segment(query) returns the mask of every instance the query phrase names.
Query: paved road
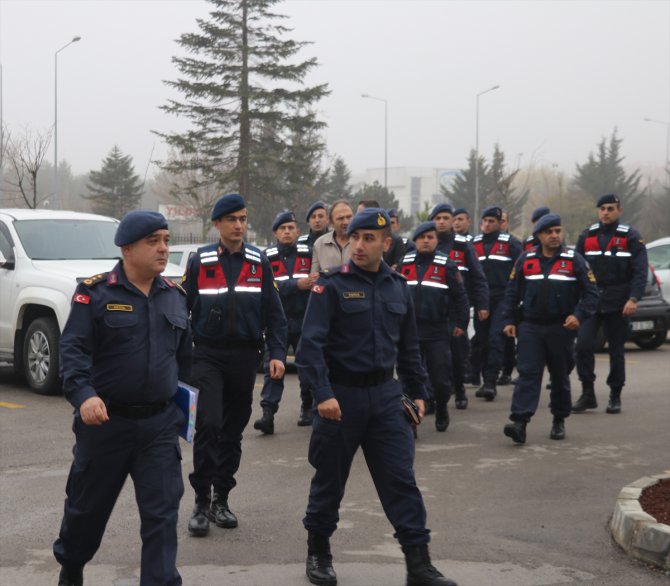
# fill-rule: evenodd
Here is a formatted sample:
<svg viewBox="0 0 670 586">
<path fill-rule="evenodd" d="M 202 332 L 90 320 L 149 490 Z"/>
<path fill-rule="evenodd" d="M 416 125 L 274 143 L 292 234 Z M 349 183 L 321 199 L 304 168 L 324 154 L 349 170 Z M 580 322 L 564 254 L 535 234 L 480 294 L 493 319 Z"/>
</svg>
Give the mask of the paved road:
<svg viewBox="0 0 670 586">
<path fill-rule="evenodd" d="M 501 387 L 497 401 L 489 404 L 472 398 L 468 411 L 452 411 L 452 423 L 446 434 L 437 434 L 429 417 L 420 428 L 415 471 L 426 501 L 433 540 L 431 550 L 435 564 L 462 586 L 533 586 L 548 585 L 668 586 L 668 576 L 631 560 L 612 543 L 607 525 L 619 489 L 633 480 L 670 469 L 670 346 L 644 353 L 631 347 L 628 357 L 628 380 L 621 415 L 606 415 L 604 383 L 596 385 L 601 409 L 568 419 L 565 442 L 549 441 L 550 415 L 543 395 L 540 411 L 529 427 L 529 442 L 517 447 L 501 433 L 508 414 L 511 387 Z M 231 506 L 240 518 L 240 527 L 232 531 L 214 528 L 207 539 L 190 538 L 185 528 L 194 497 L 188 487 L 181 506 L 179 566 L 186 585 L 275 586 L 308 585 L 304 575 L 305 533 L 300 524 L 312 471 L 305 457 L 310 430 L 296 427 L 298 396 L 296 375 L 289 375 L 285 401 L 278 415 L 275 436 L 263 437 L 250 428 L 245 436 L 238 488 L 231 494 Z M 32 395 L 6 368 L 0 368 L 0 583 L 21 586 L 54 585 L 58 568 L 50 552 L 58 530 L 71 451 L 70 410 L 63 398 Z M 341 586 L 404 585 L 403 559 L 378 502 L 362 456 L 356 459 L 342 507 L 340 528 L 333 538 L 335 565 Z M 130 482 L 116 507 L 99 553 L 86 570 L 87 585 L 137 586 L 139 559 L 138 518 Z M 191 447 L 183 443 L 185 481 L 192 464 Z M 606 355 L 597 356 L 598 381 L 605 381 Z"/>
</svg>

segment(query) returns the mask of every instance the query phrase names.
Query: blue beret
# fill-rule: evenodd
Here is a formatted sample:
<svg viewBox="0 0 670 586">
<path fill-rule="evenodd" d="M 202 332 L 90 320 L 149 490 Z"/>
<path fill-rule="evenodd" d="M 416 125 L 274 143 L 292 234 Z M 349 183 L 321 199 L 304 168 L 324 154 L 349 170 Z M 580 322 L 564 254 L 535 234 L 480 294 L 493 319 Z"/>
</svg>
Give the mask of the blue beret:
<svg viewBox="0 0 670 586">
<path fill-rule="evenodd" d="M 415 241 L 418 237 L 424 233 L 432 230 L 437 231 L 436 223 L 433 221 L 428 221 L 420 224 L 415 230 L 412 236 L 412 240 Z"/>
<path fill-rule="evenodd" d="M 502 218 L 502 209 L 497 206 L 489 206 L 483 210 L 481 217 L 482 219 L 486 217 L 493 217 L 500 221 Z"/>
<path fill-rule="evenodd" d="M 308 222 L 313 212 L 319 209 L 323 209 L 326 210 L 326 205 L 325 203 L 321 201 L 316 201 L 318 202 L 315 202 L 308 208 L 305 221 Z"/>
<path fill-rule="evenodd" d="M 458 207 L 460 208 L 456 208 L 453 213 L 454 216 L 461 214 L 466 214 L 469 218 L 469 213 L 467 209 L 463 207 Z"/>
<path fill-rule="evenodd" d="M 454 211 L 452 206 L 446 202 L 444 203 L 440 203 L 435 206 L 431 212 L 430 217 L 429 215 L 429 220 L 433 220 L 437 214 L 442 213 L 447 213 L 453 215 Z"/>
<path fill-rule="evenodd" d="M 548 228 L 556 226 L 561 226 L 561 217 L 557 214 L 550 213 L 543 216 L 538 220 L 533 229 L 533 236 L 540 232 Z"/>
<path fill-rule="evenodd" d="M 600 207 L 606 204 L 619 204 L 620 202 L 618 196 L 612 193 L 602 195 L 597 202 L 596 207 Z"/>
<path fill-rule="evenodd" d="M 157 212 L 137 210 L 130 212 L 123 217 L 117 228 L 114 239 L 114 245 L 121 247 L 133 243 L 158 230 L 168 228 L 167 220 L 163 215 Z"/>
<path fill-rule="evenodd" d="M 542 206 L 537 208 L 532 212 L 531 219 L 531 221 L 534 223 L 544 216 L 550 213 L 550 208 L 546 206 Z"/>
<path fill-rule="evenodd" d="M 213 220 L 218 220 L 223 216 L 240 210 L 246 208 L 245 202 L 242 196 L 239 194 L 234 193 L 221 196 L 216 202 L 212 211 L 211 218 Z"/>
<path fill-rule="evenodd" d="M 350 234 L 355 231 L 360 229 L 373 230 L 380 230 L 389 227 L 391 222 L 388 214 L 384 209 L 378 208 L 366 208 L 355 214 L 347 229 L 347 234 Z"/>
<path fill-rule="evenodd" d="M 272 231 L 275 231 L 283 224 L 291 222 L 297 222 L 296 217 L 293 211 L 285 210 L 279 213 L 278 213 L 273 222 L 272 227 Z"/>
<path fill-rule="evenodd" d="M 387 210 L 387 212 L 390 218 L 394 218 L 392 217 L 398 218 L 398 214 L 396 209 L 395 208 L 391 208 Z"/>
</svg>

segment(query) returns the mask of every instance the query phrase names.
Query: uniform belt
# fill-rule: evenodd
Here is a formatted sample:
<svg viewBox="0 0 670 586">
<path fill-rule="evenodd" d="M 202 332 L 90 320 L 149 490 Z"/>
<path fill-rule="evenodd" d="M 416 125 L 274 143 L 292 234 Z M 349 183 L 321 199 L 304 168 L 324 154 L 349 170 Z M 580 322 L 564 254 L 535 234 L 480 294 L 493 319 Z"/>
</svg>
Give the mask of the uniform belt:
<svg viewBox="0 0 670 586">
<path fill-rule="evenodd" d="M 172 401 L 169 400 L 160 402 L 144 404 L 130 405 L 116 403 L 109 401 L 106 402 L 107 409 L 109 413 L 133 420 L 145 419 L 164 411 L 171 402 Z"/>
<path fill-rule="evenodd" d="M 202 346 L 217 349 L 246 348 L 252 348 L 257 349 L 262 347 L 262 341 L 223 340 L 212 340 L 204 338 L 195 337 L 194 342 L 195 346 Z"/>
<path fill-rule="evenodd" d="M 366 387 L 379 385 L 393 378 L 393 369 L 383 369 L 362 373 L 334 370 L 329 370 L 329 378 L 331 383 L 353 387 Z"/>
</svg>

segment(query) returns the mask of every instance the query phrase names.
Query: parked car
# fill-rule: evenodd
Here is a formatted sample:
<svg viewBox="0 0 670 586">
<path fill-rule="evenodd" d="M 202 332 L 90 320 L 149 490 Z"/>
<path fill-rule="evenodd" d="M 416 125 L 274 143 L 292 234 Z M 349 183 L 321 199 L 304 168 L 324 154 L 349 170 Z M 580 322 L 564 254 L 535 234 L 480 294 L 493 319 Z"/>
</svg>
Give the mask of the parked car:
<svg viewBox="0 0 670 586">
<path fill-rule="evenodd" d="M 60 392 L 58 345 L 61 333 L 70 311 L 71 300 L 78 282 L 95 275 L 111 270 L 120 257 L 120 249 L 112 243 L 119 220 L 99 215 L 67 211 L 18 209 L 0 209 L 0 361 L 11 362 L 17 372 L 24 375 L 30 387 L 39 394 L 55 394 Z M 178 266 L 168 264 L 163 274 L 176 282 L 181 282 L 181 272 Z"/>
<path fill-rule="evenodd" d="M 180 244 L 178 245 L 170 245 L 169 262 L 179 266 L 183 274 L 186 270 L 189 261 L 195 254 L 199 248 L 207 244 Z"/>
<path fill-rule="evenodd" d="M 648 261 L 652 265 L 660 282 L 662 292 L 665 299 L 670 303 L 670 237 L 665 237 L 647 244 Z"/>
<path fill-rule="evenodd" d="M 642 349 L 655 349 L 661 346 L 666 339 L 668 330 L 670 326 L 670 305 L 663 297 L 658 279 L 651 263 L 648 270 L 646 286 L 644 296 L 639 300 L 637 312 L 630 318 L 628 340 L 633 342 Z M 601 351 L 606 343 L 604 329 L 601 327 L 597 334 L 596 343 L 596 350 Z"/>
</svg>

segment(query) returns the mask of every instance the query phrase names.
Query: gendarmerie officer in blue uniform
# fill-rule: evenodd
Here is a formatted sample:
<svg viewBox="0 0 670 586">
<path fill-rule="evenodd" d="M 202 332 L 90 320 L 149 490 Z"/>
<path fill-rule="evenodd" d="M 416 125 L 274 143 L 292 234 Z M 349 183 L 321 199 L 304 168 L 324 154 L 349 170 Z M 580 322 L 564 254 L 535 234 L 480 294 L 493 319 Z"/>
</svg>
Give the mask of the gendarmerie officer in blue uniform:
<svg viewBox="0 0 670 586">
<path fill-rule="evenodd" d="M 453 582 L 445 578 L 431 565 L 427 545 L 429 540 L 424 503 L 413 474 L 414 442 L 412 428 L 403 413 L 401 384 L 393 378 L 394 366 L 423 416 L 426 374 L 422 367 L 411 295 L 405 279 L 382 261 L 384 249 L 390 247 L 390 217 L 380 208 L 367 208 L 355 215 L 348 227 L 352 257 L 349 263 L 322 273 L 310 296 L 298 352 L 298 366 L 314 394 L 317 406 L 309 450 L 309 461 L 316 470 L 311 485 L 304 525 L 308 532 L 307 576 L 313 584 L 332 586 L 338 582 L 332 565 L 329 539 L 337 527 L 338 511 L 353 458 L 360 445 L 363 451 L 385 512 L 393 526 L 406 558 L 409 584 L 416 586 L 453 586 Z"/>
<path fill-rule="evenodd" d="M 501 232 L 500 225 L 502 217 L 502 209 L 496 205 L 485 208 L 480 219 L 482 232 L 473 239 L 473 244 L 488 280 L 490 316 L 488 320 L 475 321 L 476 338 L 473 347 L 473 377 L 481 371 L 483 375 L 483 384 L 476 392 L 475 396 L 490 401 L 494 400 L 497 394 L 496 383 L 503 359 L 502 304 L 505 290 L 512 268 L 523 250 L 520 241 L 510 234 Z"/>
<path fill-rule="evenodd" d="M 604 194 L 597 202 L 599 222 L 592 225 L 580 235 L 576 247 L 577 252 L 583 255 L 590 264 L 595 275 L 600 293 L 600 301 L 597 312 L 580 327 L 577 341 L 576 356 L 577 371 L 582 385 L 582 394 L 573 407 L 573 413 L 598 408 L 594 390 L 595 370 L 594 346 L 598 330 L 603 324 L 608 346 L 610 368 L 607 384 L 610 388 L 609 402 L 606 409 L 607 413 L 619 413 L 621 409 L 621 394 L 625 381 L 625 357 L 624 346 L 628 335 L 629 319 L 637 310 L 638 300 L 644 295 L 648 266 L 647 251 L 643 240 L 637 230 L 618 222 L 623 210 L 616 194 Z"/>
<path fill-rule="evenodd" d="M 438 240 L 437 250 L 446 254 L 457 266 L 463 278 L 470 305 L 474 307 L 475 315 L 475 323 L 489 318 L 489 293 L 487 280 L 474 248 L 466 236 L 455 233 L 452 226 L 453 220 L 453 209 L 450 204 L 443 202 L 435 205 L 428 219 L 435 222 L 437 230 Z M 451 338 L 451 349 L 453 360 L 453 385 L 455 392 L 455 405 L 457 409 L 466 409 L 468 404 L 464 386 L 466 370 L 465 365 L 468 359 L 469 350 L 464 335 Z"/>
<path fill-rule="evenodd" d="M 238 520 L 229 508 L 228 495 L 236 484 L 234 476 L 240 465 L 242 435 L 252 412 L 252 395 L 264 336 L 269 355 L 269 374 L 272 379 L 279 380 L 283 376 L 286 351 L 287 323 L 268 259 L 259 249 L 243 241 L 247 226 L 247 212 L 244 200 L 240 194 L 228 194 L 219 198 L 214 206 L 211 217 L 220 235 L 220 242 L 200 248 L 189 264 L 184 279 L 195 344 L 192 382 L 200 390 L 194 441 L 194 469 L 189 478 L 195 493 L 196 504 L 188 526 L 189 532 L 196 537 L 208 534 L 210 520 L 221 528 L 237 528 Z"/>
<path fill-rule="evenodd" d="M 536 411 L 539 402 L 543 372 L 546 364 L 551 377 L 550 407 L 553 417 L 550 439 L 561 440 L 565 438 L 564 420 L 571 413 L 571 397 L 569 375 L 576 332 L 580 325 L 595 312 L 598 301 L 598 292 L 593 275 L 583 257 L 562 245 L 563 235 L 560 216 L 548 213 L 535 224 L 534 233 L 540 244 L 532 250 L 524 253 L 519 257 L 506 288 L 503 314 L 504 334 L 518 339 L 517 349 L 519 378 L 513 392 L 510 420 L 503 433 L 517 443 L 526 443 L 526 425 Z"/>
<path fill-rule="evenodd" d="M 471 222 L 470 216 L 468 210 L 465 208 L 462 207 L 454 209 L 452 221 L 452 226 L 455 233 L 465 237 L 468 242 L 472 241 L 473 237 L 469 230 Z"/>
<path fill-rule="evenodd" d="M 140 585 L 144 586 L 181 585 L 182 581 L 176 567 L 178 509 L 183 490 L 178 430 L 184 423 L 184 415 L 172 400 L 176 392 L 178 379 L 187 380 L 190 376 L 192 344 L 184 290 L 160 275 L 167 265 L 169 235 L 167 222 L 160 213 L 145 211 L 132 211 L 119 224 L 114 241 L 121 249 L 123 258 L 110 272 L 87 279 L 78 285 L 74 295 L 71 311 L 60 341 L 60 365 L 65 397 L 75 408 L 73 430 L 75 434 L 74 460 L 68 478 L 63 518 L 59 536 L 53 547 L 55 557 L 62 566 L 58 586 L 82 586 L 83 568 L 98 550 L 109 517 L 128 474 L 132 478 L 141 519 L 142 552 Z"/>
<path fill-rule="evenodd" d="M 276 245 L 266 249 L 265 253 L 270 262 L 288 324 L 288 338 L 287 347 L 297 348 L 302 328 L 303 319 L 311 287 L 316 281 L 318 274 L 311 274 L 312 247 L 298 242 L 299 232 L 295 215 L 292 211 L 285 210 L 277 215 L 273 222 L 272 229 L 277 241 Z M 268 359 L 265 363 L 265 378 L 261 396 L 262 417 L 254 422 L 254 428 L 268 435 L 274 434 L 274 417 L 282 397 L 284 388 L 284 379 L 275 380 L 271 378 L 268 371 Z M 300 380 L 301 405 L 298 426 L 310 426 L 312 421 L 312 395 L 308 387 Z"/>
<path fill-rule="evenodd" d="M 298 243 L 307 245 L 311 248 L 317 239 L 328 232 L 328 218 L 327 207 L 325 203 L 321 201 L 315 201 L 308 209 L 305 220 L 309 226 L 309 233 L 299 236 Z"/>
<path fill-rule="evenodd" d="M 542 206 L 537 208 L 532 212 L 531 217 L 531 221 L 533 225 L 533 230 L 530 236 L 527 237 L 524 242 L 524 251 L 528 251 L 532 250 L 540 244 L 534 232 L 534 227 L 539 220 L 544 216 L 550 213 L 550 208 L 546 206 Z"/>
<path fill-rule="evenodd" d="M 469 303 L 460 272 L 454 262 L 444 253 L 436 251 L 438 240 L 435 222 L 429 221 L 421 224 L 416 228 L 412 237 L 416 250 L 407 254 L 398 270 L 406 278 L 413 296 L 421 353 L 428 374 L 435 400 L 435 426 L 437 431 L 444 432 L 448 427 L 450 421 L 447 404 L 451 395 L 452 387 L 452 366 L 451 337 L 463 336 L 467 329 L 469 318 Z"/>
</svg>

